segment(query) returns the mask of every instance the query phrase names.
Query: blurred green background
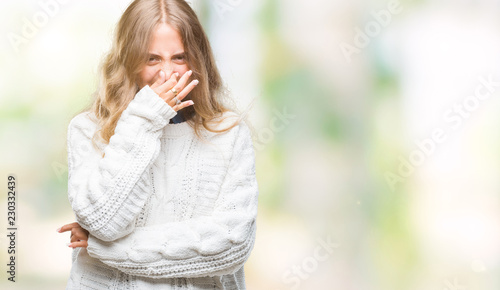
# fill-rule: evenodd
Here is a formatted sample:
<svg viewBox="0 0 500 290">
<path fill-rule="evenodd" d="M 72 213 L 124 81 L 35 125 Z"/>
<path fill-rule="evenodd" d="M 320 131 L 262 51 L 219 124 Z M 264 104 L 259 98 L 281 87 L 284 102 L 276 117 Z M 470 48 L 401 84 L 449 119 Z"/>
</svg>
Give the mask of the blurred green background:
<svg viewBox="0 0 500 290">
<path fill-rule="evenodd" d="M 250 119 L 256 130 L 255 143 L 260 194 L 257 241 L 246 267 L 247 286 L 249 290 L 324 289 L 437 290 L 500 289 L 499 263 L 500 259 L 500 93 L 500 0 L 460 1 L 408 1 L 192 0 L 192 4 L 208 33 L 224 80 L 241 108 L 253 103 Z M 64 289 L 71 268 L 71 249 L 66 247 L 70 233 L 56 234 L 56 227 L 75 221 L 67 196 L 67 166 L 66 133 L 70 119 L 88 104 L 95 88 L 98 62 L 109 47 L 114 26 L 130 1 L 101 1 L 12 0 L 0 2 L 0 137 L 1 175 L 0 216 L 5 218 L 0 229 L 0 289 Z M 17 283 L 7 282 L 7 176 L 12 173 L 18 178 Z"/>
</svg>

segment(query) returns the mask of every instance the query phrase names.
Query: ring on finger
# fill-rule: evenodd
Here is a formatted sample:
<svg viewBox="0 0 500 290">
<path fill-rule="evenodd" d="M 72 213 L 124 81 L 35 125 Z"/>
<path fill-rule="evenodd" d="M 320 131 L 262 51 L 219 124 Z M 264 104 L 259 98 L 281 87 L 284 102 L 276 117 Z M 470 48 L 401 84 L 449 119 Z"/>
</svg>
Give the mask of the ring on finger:
<svg viewBox="0 0 500 290">
<path fill-rule="evenodd" d="M 176 96 L 178 95 L 178 91 L 174 88 L 171 89 L 171 90 L 175 97 Z"/>
<path fill-rule="evenodd" d="M 182 102 L 176 98 L 178 97 L 174 97 L 173 100 L 175 100 L 177 106 L 178 105 Z"/>
</svg>

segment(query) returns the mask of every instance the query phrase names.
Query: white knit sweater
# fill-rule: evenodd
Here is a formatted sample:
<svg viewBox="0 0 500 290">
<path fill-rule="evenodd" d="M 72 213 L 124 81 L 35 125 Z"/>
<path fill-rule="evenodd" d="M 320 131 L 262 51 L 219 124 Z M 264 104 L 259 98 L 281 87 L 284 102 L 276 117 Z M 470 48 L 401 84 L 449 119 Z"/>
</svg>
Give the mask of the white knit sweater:
<svg viewBox="0 0 500 290">
<path fill-rule="evenodd" d="M 87 249 L 78 247 L 73 250 L 71 272 L 66 289 L 245 289 L 245 283 L 243 266 L 250 254 L 255 240 L 258 188 L 255 172 L 255 160 L 253 144 L 249 128 L 242 122 L 225 134 L 218 134 L 203 130 L 210 144 L 199 141 L 188 123 L 168 124 L 177 113 L 149 87 L 145 86 L 138 93 L 121 115 L 108 145 L 99 144 L 105 153 L 104 157 L 92 146 L 91 139 L 96 129 L 95 116 L 87 112 L 74 116 L 68 127 L 68 197 L 78 223 L 90 232 Z M 228 121 L 221 124 L 221 128 L 227 127 Z"/>
</svg>

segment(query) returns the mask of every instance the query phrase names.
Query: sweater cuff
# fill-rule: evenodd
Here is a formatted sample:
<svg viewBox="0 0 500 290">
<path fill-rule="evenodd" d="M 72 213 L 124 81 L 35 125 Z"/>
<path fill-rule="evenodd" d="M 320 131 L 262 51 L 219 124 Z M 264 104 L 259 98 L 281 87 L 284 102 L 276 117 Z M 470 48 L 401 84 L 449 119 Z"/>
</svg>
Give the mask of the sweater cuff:
<svg viewBox="0 0 500 290">
<path fill-rule="evenodd" d="M 147 106 L 154 113 L 164 119 L 168 125 L 169 120 L 174 117 L 178 113 L 170 106 L 161 98 L 160 98 L 158 94 L 151 89 L 149 85 L 144 86 L 136 95 L 134 99 L 139 102 Z"/>
</svg>

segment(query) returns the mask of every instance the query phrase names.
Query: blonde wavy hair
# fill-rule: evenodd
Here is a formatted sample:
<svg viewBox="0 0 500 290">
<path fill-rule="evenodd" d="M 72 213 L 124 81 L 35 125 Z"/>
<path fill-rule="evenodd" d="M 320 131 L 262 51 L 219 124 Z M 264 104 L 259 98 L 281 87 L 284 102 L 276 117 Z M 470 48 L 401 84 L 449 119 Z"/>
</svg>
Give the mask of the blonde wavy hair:
<svg viewBox="0 0 500 290">
<path fill-rule="evenodd" d="M 243 120 L 249 125 L 247 118 L 248 108 L 245 113 L 239 112 L 224 86 L 213 55 L 209 41 L 195 13 L 185 0 L 136 0 L 131 3 L 122 16 L 116 28 L 112 47 L 100 64 L 100 75 L 98 88 L 94 94 L 94 101 L 89 107 L 83 110 L 93 112 L 98 120 L 97 129 L 92 139 L 93 146 L 99 149 L 96 143 L 97 139 L 102 143 L 109 144 L 110 137 L 113 136 L 119 118 L 140 89 L 137 84 L 140 72 L 147 62 L 152 33 L 157 26 L 163 23 L 168 24 L 175 28 L 181 36 L 185 51 L 188 66 L 193 72 L 192 77 L 198 79 L 199 83 L 184 100 L 192 99 L 195 104 L 178 111 L 195 131 L 195 135 L 201 140 L 205 142 L 201 132 L 202 128 L 215 133 L 225 133 L 237 125 Z M 227 128 L 216 130 L 212 125 L 217 126 L 227 118 L 221 118 L 225 112 L 233 112 L 237 117 L 235 122 Z"/>
</svg>

